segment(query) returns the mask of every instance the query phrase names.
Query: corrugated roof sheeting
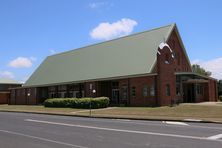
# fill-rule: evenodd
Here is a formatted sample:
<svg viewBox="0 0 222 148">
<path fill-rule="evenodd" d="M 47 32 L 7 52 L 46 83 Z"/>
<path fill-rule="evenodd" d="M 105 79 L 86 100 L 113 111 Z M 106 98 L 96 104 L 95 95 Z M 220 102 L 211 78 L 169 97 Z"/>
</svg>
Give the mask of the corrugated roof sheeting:
<svg viewBox="0 0 222 148">
<path fill-rule="evenodd" d="M 99 79 L 107 78 L 112 77 L 119 77 L 123 76 L 150 73 L 156 61 L 156 56 L 158 45 L 162 42 L 167 40 L 170 31 L 174 28 L 175 24 L 170 25 L 148 31 L 143 32 L 124 37 L 101 43 L 65 52 L 47 57 L 34 73 L 31 76 L 23 86 L 38 86 L 50 84 L 54 84 L 79 81 Z"/>
</svg>

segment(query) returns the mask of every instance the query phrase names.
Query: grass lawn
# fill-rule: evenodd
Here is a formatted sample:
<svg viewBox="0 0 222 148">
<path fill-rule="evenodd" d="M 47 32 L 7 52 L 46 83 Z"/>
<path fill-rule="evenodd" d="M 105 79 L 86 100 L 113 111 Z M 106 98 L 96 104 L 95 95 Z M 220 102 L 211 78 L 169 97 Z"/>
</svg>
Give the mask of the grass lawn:
<svg viewBox="0 0 222 148">
<path fill-rule="evenodd" d="M 217 121 L 222 122 L 222 104 L 218 103 L 217 105 L 208 105 L 186 104 L 182 104 L 178 106 L 172 107 L 164 106 L 166 107 L 117 107 L 105 109 L 96 109 L 92 110 L 92 116 L 99 117 L 108 117 L 125 118 L 146 119 L 163 119 L 167 120 L 188 119 L 198 119 L 208 121 Z M 45 108 L 44 106 L 16 105 L 0 105 L 0 111 L 18 111 L 33 112 L 37 112 L 44 113 L 42 112 L 70 115 L 76 115 L 89 116 L 89 110 L 78 109 L 66 108 Z"/>
<path fill-rule="evenodd" d="M 40 105 L 0 105 L 0 111 L 11 111 L 26 112 L 30 112 L 43 113 L 47 113 L 64 114 L 71 114 L 69 113 L 74 112 L 84 110 L 82 109 L 65 108 L 45 108 L 44 106 Z"/>
<path fill-rule="evenodd" d="M 123 107 L 115 108 L 107 110 L 94 110 L 92 113 L 93 116 L 116 117 L 131 118 L 154 119 L 169 119 L 173 120 L 182 119 L 197 119 L 213 121 L 218 121 L 222 122 L 222 105 L 220 106 L 211 106 L 191 105 L 178 105 L 180 106 L 171 107 L 165 106 L 167 107 L 157 107 L 153 108 L 149 107 Z M 78 114 L 86 114 L 85 112 L 81 112 Z"/>
</svg>

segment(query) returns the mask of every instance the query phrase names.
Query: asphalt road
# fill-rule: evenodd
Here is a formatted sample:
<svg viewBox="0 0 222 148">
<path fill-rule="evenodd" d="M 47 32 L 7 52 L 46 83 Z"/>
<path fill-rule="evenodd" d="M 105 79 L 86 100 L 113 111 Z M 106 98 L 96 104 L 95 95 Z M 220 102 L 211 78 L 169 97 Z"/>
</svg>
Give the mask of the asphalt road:
<svg viewBox="0 0 222 148">
<path fill-rule="evenodd" d="M 67 148 L 71 147 L 76 148 L 133 148 L 137 147 L 160 148 L 222 148 L 222 125 L 217 124 L 197 123 L 181 123 L 171 122 L 149 121 L 122 120 L 112 119 L 106 119 L 86 118 L 62 116 L 42 115 L 36 114 L 12 113 L 0 112 L 0 148 Z"/>
</svg>

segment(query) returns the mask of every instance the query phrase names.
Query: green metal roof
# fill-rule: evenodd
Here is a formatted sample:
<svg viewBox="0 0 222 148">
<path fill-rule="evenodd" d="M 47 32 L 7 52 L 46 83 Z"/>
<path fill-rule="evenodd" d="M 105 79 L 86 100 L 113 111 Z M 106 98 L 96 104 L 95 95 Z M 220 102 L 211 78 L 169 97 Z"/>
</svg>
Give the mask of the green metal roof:
<svg viewBox="0 0 222 148">
<path fill-rule="evenodd" d="M 135 34 L 123 37 L 109 41 L 65 52 L 47 57 L 43 62 L 31 76 L 23 86 L 39 86 L 53 84 L 94 80 L 127 76 L 136 75 L 147 74 L 151 73 L 154 66 L 156 62 L 156 57 L 158 46 L 160 43 L 167 40 L 175 25 L 173 24 L 166 26 Z"/>
<path fill-rule="evenodd" d="M 0 84 L 23 84 L 21 83 L 11 79 L 4 78 L 0 78 Z"/>
</svg>

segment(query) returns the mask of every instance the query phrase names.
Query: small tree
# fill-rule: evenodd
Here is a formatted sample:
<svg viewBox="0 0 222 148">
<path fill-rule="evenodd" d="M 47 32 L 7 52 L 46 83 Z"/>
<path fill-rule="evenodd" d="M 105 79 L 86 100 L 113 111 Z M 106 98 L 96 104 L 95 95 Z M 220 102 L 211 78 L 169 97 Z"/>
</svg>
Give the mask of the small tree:
<svg viewBox="0 0 222 148">
<path fill-rule="evenodd" d="M 209 71 L 207 71 L 203 68 L 199 66 L 201 65 L 195 64 L 192 65 L 192 70 L 193 72 L 198 74 L 207 76 L 211 76 L 212 73 Z"/>
</svg>

